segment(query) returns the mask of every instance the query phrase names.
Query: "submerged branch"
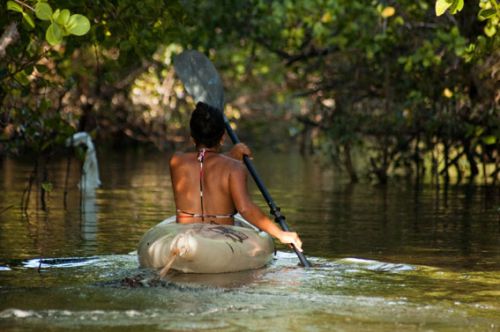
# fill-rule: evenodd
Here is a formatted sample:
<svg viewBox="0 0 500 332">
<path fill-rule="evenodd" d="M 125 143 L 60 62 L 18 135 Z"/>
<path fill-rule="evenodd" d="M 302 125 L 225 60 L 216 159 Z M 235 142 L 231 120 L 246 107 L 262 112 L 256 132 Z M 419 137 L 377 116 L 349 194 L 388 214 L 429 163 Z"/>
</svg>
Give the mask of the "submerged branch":
<svg viewBox="0 0 500 332">
<path fill-rule="evenodd" d="M 0 214 L 2 214 L 7 211 L 13 207 L 15 206 L 13 205 L 9 205 L 11 206 L 8 206 L 4 208 L 1 210 L 0 209 Z"/>
</svg>

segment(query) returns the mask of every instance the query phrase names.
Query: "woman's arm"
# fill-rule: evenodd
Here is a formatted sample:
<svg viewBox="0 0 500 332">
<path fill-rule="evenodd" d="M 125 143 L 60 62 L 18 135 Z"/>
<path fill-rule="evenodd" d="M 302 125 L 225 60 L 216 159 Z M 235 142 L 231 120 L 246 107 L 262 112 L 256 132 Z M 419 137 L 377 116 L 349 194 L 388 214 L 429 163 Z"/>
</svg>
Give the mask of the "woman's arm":
<svg viewBox="0 0 500 332">
<path fill-rule="evenodd" d="M 238 212 L 247 220 L 260 229 L 268 233 L 279 240 L 282 244 L 294 244 L 299 251 L 302 251 L 302 242 L 296 232 L 287 232 L 282 230 L 269 218 L 261 210 L 250 198 L 247 187 L 247 175 L 246 171 L 242 165 L 235 165 L 234 169 L 230 172 L 229 183 L 232 199 Z"/>
</svg>

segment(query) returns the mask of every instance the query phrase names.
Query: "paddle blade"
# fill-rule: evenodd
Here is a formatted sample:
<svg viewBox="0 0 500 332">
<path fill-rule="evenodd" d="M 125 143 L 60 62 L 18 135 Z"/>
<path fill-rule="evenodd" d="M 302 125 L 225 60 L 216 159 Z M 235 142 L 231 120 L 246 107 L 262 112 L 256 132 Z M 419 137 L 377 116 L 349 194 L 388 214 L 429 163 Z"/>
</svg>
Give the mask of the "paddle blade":
<svg viewBox="0 0 500 332">
<path fill-rule="evenodd" d="M 187 50 L 174 57 L 174 67 L 177 74 L 183 83 L 188 93 L 194 98 L 195 102 L 203 102 L 222 111 L 224 108 L 224 90 L 222 82 L 215 67 L 209 59 L 203 54 L 194 50 Z"/>
</svg>

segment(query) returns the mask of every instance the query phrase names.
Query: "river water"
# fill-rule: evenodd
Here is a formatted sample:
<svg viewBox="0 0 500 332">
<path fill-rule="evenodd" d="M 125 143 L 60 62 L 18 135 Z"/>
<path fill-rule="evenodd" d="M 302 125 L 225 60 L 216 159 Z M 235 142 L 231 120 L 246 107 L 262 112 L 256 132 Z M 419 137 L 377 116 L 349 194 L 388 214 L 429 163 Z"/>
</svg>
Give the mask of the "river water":
<svg viewBox="0 0 500 332">
<path fill-rule="evenodd" d="M 306 255 L 315 266 L 309 270 L 301 268 L 294 253 L 281 245 L 271 266 L 259 270 L 222 275 L 194 275 L 172 274 L 161 280 L 154 271 L 139 269 L 134 250 L 142 234 L 157 223 L 174 212 L 168 168 L 168 156 L 142 150 L 98 153 L 102 186 L 82 199 L 77 187 L 80 164 L 71 161 L 66 209 L 63 197 L 67 160 L 54 160 L 49 165 L 49 177 L 55 185 L 47 200 L 48 211 L 42 211 L 36 194 L 32 193 L 27 214 L 22 213 L 19 203 L 33 164 L 27 161 L 0 160 L 0 331 L 13 331 L 264 331 L 500 331 L 500 188 L 491 186 L 450 185 L 448 189 L 429 184 L 416 189 L 411 184 L 399 182 L 383 187 L 366 184 L 350 185 L 346 177 L 312 159 L 305 159 L 294 153 L 283 155 L 258 153 L 254 161 L 265 183 L 293 229 L 301 234 Z M 253 197 L 265 208 L 256 188 L 250 184 Z"/>
</svg>

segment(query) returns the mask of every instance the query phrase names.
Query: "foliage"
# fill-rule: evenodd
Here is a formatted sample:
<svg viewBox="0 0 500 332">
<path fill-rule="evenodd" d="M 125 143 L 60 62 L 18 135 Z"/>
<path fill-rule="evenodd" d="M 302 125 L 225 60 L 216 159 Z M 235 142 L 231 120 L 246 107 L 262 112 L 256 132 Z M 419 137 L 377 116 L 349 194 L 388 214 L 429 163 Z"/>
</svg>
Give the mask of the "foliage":
<svg viewBox="0 0 500 332">
<path fill-rule="evenodd" d="M 484 33 L 489 37 L 493 37 L 497 33 L 497 29 L 500 23 L 500 4 L 495 0 L 480 0 L 479 5 L 480 9 L 477 16 L 479 20 L 488 22 L 487 23 L 484 28 Z M 436 0 L 435 11 L 437 16 L 442 16 L 446 11 L 453 15 L 459 12 L 463 9 L 464 5 L 464 0 Z"/>
<path fill-rule="evenodd" d="M 308 111 L 297 110 L 297 119 L 304 125 L 304 134 L 311 134 L 310 125 L 316 128 L 316 146 L 333 141 L 332 155 L 347 165 L 352 164 L 348 152 L 351 145 L 365 142 L 365 147 L 372 151 L 369 158 L 371 172 L 379 181 L 386 182 L 389 171 L 402 168 L 412 172 L 412 164 L 419 172 L 426 156 L 438 156 L 433 151 L 441 151 L 434 163 L 447 173 L 451 166 L 457 166 L 461 156 L 469 162 L 472 175 L 477 174 L 477 164 L 482 160 L 498 161 L 498 92 L 495 87 L 498 64 L 498 35 L 486 33 L 489 39 L 477 33 L 482 24 L 480 20 L 469 18 L 477 16 L 473 7 L 460 1 L 450 1 L 447 10 L 454 12 L 462 10 L 463 20 L 434 18 L 429 14 L 433 9 L 424 1 L 400 1 L 391 5 L 374 1 L 367 5 L 361 2 L 311 0 L 298 2 L 286 1 L 277 2 L 255 1 L 254 12 L 249 22 L 253 40 L 282 59 L 288 89 L 293 93 L 309 100 Z"/>
<path fill-rule="evenodd" d="M 74 131 L 88 125 L 89 118 L 95 118 L 98 108 L 111 108 L 113 96 L 117 96 L 115 106 L 122 107 L 118 102 L 122 96 L 126 96 L 135 79 L 154 61 L 151 56 L 162 42 L 170 42 L 173 35 L 182 38 L 175 25 L 182 21 L 182 14 L 178 13 L 178 4 L 171 2 L 167 4 L 154 1 L 139 3 L 132 1 L 95 1 L 88 3 L 77 1 L 16 1 L 8 1 L 1 9 L 0 28 L 13 27 L 13 38 L 3 38 L 10 41 L 0 54 L 3 58 L 0 65 L 0 107 L 2 114 L 4 150 L 15 151 L 22 149 L 37 151 L 37 147 L 25 143 L 35 141 L 35 137 L 26 138 L 23 122 L 30 122 L 32 115 L 42 121 L 47 118 L 56 117 Z M 57 138 L 46 144 L 48 148 L 57 148 L 64 139 Z M 104 116 L 116 124 L 114 114 L 109 113 Z M 25 117 L 19 117 L 19 109 L 26 109 Z M 68 131 L 57 131 L 61 135 L 67 135 Z"/>
<path fill-rule="evenodd" d="M 36 25 L 33 18 L 33 14 L 39 19 L 43 21 L 50 21 L 50 24 L 47 28 L 45 34 L 45 38 L 49 44 L 54 45 L 60 44 L 65 36 L 72 34 L 78 36 L 86 35 L 90 28 L 90 23 L 87 17 L 80 14 L 73 14 L 72 16 L 68 9 L 57 9 L 53 11 L 51 6 L 47 2 L 40 0 L 37 1 L 34 7 L 20 0 L 13 1 L 9 0 L 6 5 L 8 10 L 22 14 L 23 21 L 28 29 L 34 29 Z"/>
<path fill-rule="evenodd" d="M 130 132 L 127 110 L 123 111 L 129 88 L 137 77 L 154 61 L 151 56 L 160 44 L 169 42 L 172 35 L 182 38 L 176 25 L 182 23 L 183 17 L 176 2 L 95 1 L 87 2 L 73 0 L 57 1 L 14 0 L 2 3 L 0 9 L 0 27 L 3 33 L 0 38 L 0 153 L 29 154 L 34 155 L 34 170 L 26 192 L 28 198 L 32 183 L 39 183 L 42 195 L 52 190 L 50 179 L 46 178 L 46 161 L 52 156 L 66 151 L 65 142 L 76 130 L 88 130 L 96 134 L 99 127 L 103 128 L 100 133 Z M 34 179 L 40 175 L 43 179 Z"/>
<path fill-rule="evenodd" d="M 0 102 L 3 151 L 41 150 L 45 153 L 60 146 L 63 137 L 77 130 L 92 131 L 98 139 L 119 142 L 143 141 L 163 148 L 178 141 L 189 113 L 189 101 L 176 81 L 171 66 L 171 57 L 185 48 L 195 48 L 207 53 L 221 73 L 227 89 L 228 111 L 235 116 L 293 119 L 290 131 L 303 142 L 304 150 L 315 150 L 328 155 L 349 171 L 352 180 L 357 179 L 359 170 L 351 155 L 352 149 L 363 148 L 368 173 L 384 183 L 393 172 L 405 171 L 419 174 L 424 171 L 425 159 L 432 159 L 434 173 L 462 167 L 465 159 L 472 175 L 477 174 L 480 162 L 499 163 L 498 80 L 500 59 L 498 34 L 499 6 L 495 0 L 468 2 L 462 0 L 412 1 L 282 0 L 166 1 L 98 0 L 90 2 L 53 0 L 49 1 L 14 1 L 0 9 L 0 27 L 5 31 L 0 40 Z M 47 142 L 40 145 L 29 144 L 41 133 Z M 13 23 L 16 29 L 6 44 L 5 34 Z M 35 118 L 33 129 L 25 130 Z"/>
</svg>

